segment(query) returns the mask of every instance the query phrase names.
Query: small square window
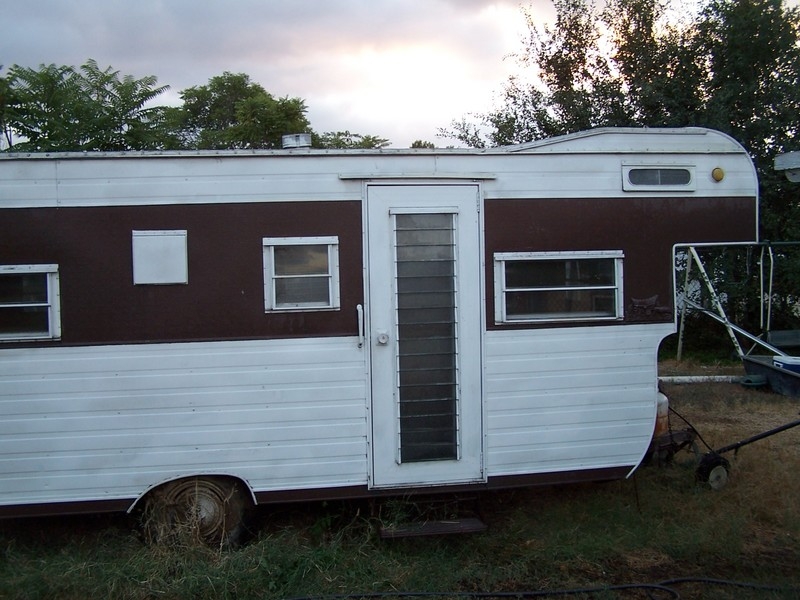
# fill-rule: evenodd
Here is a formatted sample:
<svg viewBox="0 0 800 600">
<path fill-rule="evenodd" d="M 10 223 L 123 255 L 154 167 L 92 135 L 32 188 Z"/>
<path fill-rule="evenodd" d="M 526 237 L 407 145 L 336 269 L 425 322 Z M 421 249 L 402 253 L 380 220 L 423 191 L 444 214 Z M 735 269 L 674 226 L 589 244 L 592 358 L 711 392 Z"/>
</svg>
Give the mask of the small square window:
<svg viewBox="0 0 800 600">
<path fill-rule="evenodd" d="M 58 265 L 24 265 L 0 266 L 0 341 L 38 340 L 43 339 L 59 339 L 61 334 L 60 319 Z"/>
<path fill-rule="evenodd" d="M 572 253 L 497 253 L 494 258 L 495 268 L 495 319 L 497 323 L 516 323 L 573 320 L 604 320 L 622 318 L 622 253 L 617 251 L 593 251 Z"/>
<path fill-rule="evenodd" d="M 132 251 L 133 279 L 134 285 L 145 285 L 188 284 L 187 230 L 163 230 L 139 231 L 133 230 L 132 235 Z"/>
<path fill-rule="evenodd" d="M 265 311 L 317 310 L 339 309 L 338 242 L 338 237 L 304 237 L 300 238 L 263 238 L 265 301 Z"/>
</svg>

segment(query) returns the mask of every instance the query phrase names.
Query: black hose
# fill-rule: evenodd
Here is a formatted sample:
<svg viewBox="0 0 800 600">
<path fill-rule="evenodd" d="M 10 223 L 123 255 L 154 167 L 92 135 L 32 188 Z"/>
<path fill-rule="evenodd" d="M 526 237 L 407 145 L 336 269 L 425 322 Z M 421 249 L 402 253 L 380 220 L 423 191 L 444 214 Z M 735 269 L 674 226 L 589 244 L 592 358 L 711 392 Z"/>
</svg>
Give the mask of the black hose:
<svg viewBox="0 0 800 600">
<path fill-rule="evenodd" d="M 501 599 L 516 598 L 520 599 L 579 595 L 638 590 L 645 591 L 649 599 L 658 600 L 665 597 L 680 600 L 681 596 L 674 586 L 691 583 L 715 586 L 724 586 L 763 591 L 782 593 L 800 593 L 800 587 L 771 585 L 701 577 L 681 577 L 654 583 L 639 583 L 568 589 L 506 592 L 378 592 L 296 597 L 287 600 L 380 600 L 392 598 L 435 598 L 444 597 L 489 600 L 493 598 Z M 659 592 L 654 596 L 652 592 Z"/>
<path fill-rule="evenodd" d="M 520 599 L 565 596 L 571 596 L 583 594 L 594 594 L 618 591 L 643 590 L 650 592 L 655 591 L 664 593 L 666 596 L 649 596 L 655 599 L 660 598 L 673 598 L 680 600 L 680 596 L 678 592 L 660 584 L 628 584 L 568 589 L 508 592 L 384 592 L 298 597 L 287 600 L 380 600 L 388 598 L 437 598 L 441 597 L 489 600 L 494 598 L 501 599 L 516 598 Z"/>
<path fill-rule="evenodd" d="M 663 581 L 658 584 L 669 587 L 686 583 L 697 583 L 709 585 L 735 587 L 746 589 L 784 593 L 800 593 L 800 587 L 794 586 L 781 586 L 765 584 L 760 584 L 702 577 L 682 577 Z"/>
<path fill-rule="evenodd" d="M 673 413 L 678 417 L 688 426 L 692 429 L 697 436 L 698 439 L 706 446 L 709 451 L 713 452 L 713 448 L 706 442 L 700 434 L 698 430 L 684 417 L 679 413 L 670 405 L 669 411 Z"/>
</svg>

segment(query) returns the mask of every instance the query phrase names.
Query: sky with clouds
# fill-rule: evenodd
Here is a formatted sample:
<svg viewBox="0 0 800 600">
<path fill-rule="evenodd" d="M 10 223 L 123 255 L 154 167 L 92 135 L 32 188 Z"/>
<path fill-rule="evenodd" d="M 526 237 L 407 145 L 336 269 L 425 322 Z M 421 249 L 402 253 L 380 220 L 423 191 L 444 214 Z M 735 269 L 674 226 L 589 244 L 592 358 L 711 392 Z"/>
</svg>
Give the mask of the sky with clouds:
<svg viewBox="0 0 800 600">
<path fill-rule="evenodd" d="M 41 64 L 80 65 L 90 58 L 134 78 L 155 75 L 160 85 L 170 85 L 170 91 L 158 100 L 163 104 L 179 104 L 178 92 L 188 87 L 206 84 L 210 78 L 224 72 L 245 73 L 274 95 L 304 98 L 312 128 L 318 132 L 347 130 L 389 138 L 393 147 L 403 147 L 420 138 L 442 145 L 453 142 L 435 137 L 438 129 L 465 115 L 489 110 L 508 76 L 518 69 L 510 54 L 521 50 L 526 29 L 523 5 L 541 22 L 551 21 L 555 12 L 549 0 L 227 0 L 27 0 L 7 2 L 3 10 L 4 31 L 0 39 L 0 64 L 6 68 L 13 64 L 36 68 Z"/>
</svg>

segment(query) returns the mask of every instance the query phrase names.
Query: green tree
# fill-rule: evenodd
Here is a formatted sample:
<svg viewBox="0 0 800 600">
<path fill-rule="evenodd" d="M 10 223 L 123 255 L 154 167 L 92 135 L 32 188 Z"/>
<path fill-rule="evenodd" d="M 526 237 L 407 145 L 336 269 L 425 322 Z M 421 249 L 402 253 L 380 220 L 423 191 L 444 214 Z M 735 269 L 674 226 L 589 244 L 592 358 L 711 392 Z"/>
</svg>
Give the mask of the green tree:
<svg viewBox="0 0 800 600">
<path fill-rule="evenodd" d="M 344 131 L 328 132 L 313 136 L 313 146 L 325 149 L 378 149 L 386 147 L 391 144 L 388 140 L 374 135 L 352 133 L 348 130 Z"/>
<path fill-rule="evenodd" d="M 147 107 L 148 103 L 166 90 L 167 86 L 156 86 L 157 79 L 152 76 L 136 79 L 131 76 L 120 77 L 119 72 L 110 68 L 100 69 L 95 61 L 89 60 L 78 69 L 70 66 L 42 65 L 37 69 L 13 65 L 4 83 L 6 100 L 0 108 L 3 112 L 3 123 L 8 146 L 17 151 L 74 151 L 143 149 L 156 148 L 162 145 L 163 108 Z"/>
<path fill-rule="evenodd" d="M 260 85 L 251 81 L 247 74 L 225 72 L 219 76 L 212 77 L 206 85 L 187 88 L 180 93 L 184 107 L 173 117 L 179 120 L 179 135 L 184 146 L 197 149 L 280 148 L 282 135 L 309 131 L 310 123 L 306 117 L 307 107 L 301 98 L 275 98 Z"/>
<path fill-rule="evenodd" d="M 558 16 L 554 27 L 539 27 L 528 14 L 529 35 L 518 58 L 522 73 L 507 81 L 498 108 L 486 114 L 455 121 L 439 134 L 455 138 L 469 146 L 497 145 L 518 143 L 600 126 L 707 126 L 732 135 L 750 151 L 762 179 L 763 235 L 772 239 L 800 238 L 800 218 L 796 193 L 787 192 L 795 201 L 785 202 L 787 185 L 781 183 L 771 167 L 776 154 L 796 149 L 800 144 L 800 33 L 800 13 L 780 0 L 707 0 L 696 14 L 680 13 L 681 5 L 669 0 L 608 0 L 601 11 L 587 0 L 554 0 Z"/>
<path fill-rule="evenodd" d="M 9 102 L 6 109 L 6 126 L 9 131 L 9 147 L 23 151 L 82 150 L 86 138 L 80 125 L 90 118 L 90 108 L 82 94 L 78 75 L 71 66 L 40 65 L 39 70 L 15 65 L 10 68 L 7 83 Z"/>
<path fill-rule="evenodd" d="M 686 5 L 676 0 L 606 0 L 600 10 L 588 0 L 555 0 L 557 18 L 554 28 L 537 26 L 528 14 L 529 34 L 518 57 L 521 72 L 507 81 L 497 108 L 488 113 L 455 121 L 439 135 L 453 137 L 466 145 L 480 147 L 524 142 L 600 126 L 706 126 L 732 135 L 749 151 L 758 172 L 760 184 L 761 239 L 800 240 L 800 186 L 789 184 L 772 169 L 775 155 L 800 148 L 800 12 L 782 0 L 703 0 L 695 13 L 686 12 Z M 800 289 L 800 258 L 788 272 L 798 274 L 776 284 L 785 294 Z M 730 290 L 731 303 L 745 320 L 753 311 Z M 729 255 L 714 268 L 731 281 L 730 266 L 739 258 Z M 796 301 L 783 302 L 788 321 Z M 749 282 L 739 282 L 739 289 L 746 290 Z"/>
<path fill-rule="evenodd" d="M 473 119 L 463 119 L 451 125 L 461 142 L 475 144 L 474 133 L 486 128 L 485 143 L 496 144 L 528 141 L 598 126 L 664 126 L 701 124 L 729 132 L 758 150 L 797 136 L 797 115 L 800 66 L 798 42 L 798 9 L 786 7 L 781 0 L 708 0 L 697 14 L 678 17 L 679 4 L 668 0 L 608 0 L 601 11 L 588 0 L 554 0 L 558 17 L 554 27 L 539 27 L 528 14 L 529 35 L 518 57 L 521 73 L 507 81 L 498 109 Z"/>
<path fill-rule="evenodd" d="M 13 142 L 13 133 L 8 122 L 8 114 L 11 101 L 11 90 L 9 82 L 6 77 L 0 76 L 0 150 L 9 147 Z M 2 65 L 0 65 L 0 70 L 2 70 Z"/>
<path fill-rule="evenodd" d="M 411 144 L 410 148 L 433 149 L 435 149 L 435 144 L 432 142 L 420 140 L 416 140 Z"/>
<path fill-rule="evenodd" d="M 169 89 L 169 85 L 157 86 L 157 76 L 147 76 L 137 79 L 130 75 L 120 78 L 119 71 L 112 71 L 111 67 L 101 70 L 95 60 L 88 60 L 80 69 L 80 82 L 83 93 L 88 99 L 95 111 L 93 119 L 89 119 L 85 125 L 88 136 L 86 144 L 90 150 L 109 150 L 154 149 L 164 145 L 163 139 L 164 107 L 147 105 L 154 99 Z"/>
<path fill-rule="evenodd" d="M 782 240 L 800 240 L 800 186 L 790 185 L 772 168 L 776 154 L 800 149 L 800 47 L 799 42 L 800 14 L 796 8 L 788 9 L 778 0 L 712 0 L 705 8 L 697 33 L 697 44 L 707 59 L 708 75 L 702 80 L 705 102 L 702 124 L 727 132 L 744 144 L 754 159 L 761 183 L 761 203 L 762 235 L 765 239 Z"/>
</svg>

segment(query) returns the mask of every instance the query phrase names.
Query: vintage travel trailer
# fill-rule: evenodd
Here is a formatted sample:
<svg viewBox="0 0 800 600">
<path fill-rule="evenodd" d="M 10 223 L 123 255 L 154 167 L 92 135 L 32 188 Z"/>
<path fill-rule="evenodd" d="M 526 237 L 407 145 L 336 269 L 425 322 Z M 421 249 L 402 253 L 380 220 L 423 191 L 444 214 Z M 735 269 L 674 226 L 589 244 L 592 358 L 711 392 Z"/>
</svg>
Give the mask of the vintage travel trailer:
<svg viewBox="0 0 800 600">
<path fill-rule="evenodd" d="M 327 499 L 625 478 L 647 455 L 656 420 L 658 343 L 675 331 L 673 269 L 675 245 L 757 241 L 758 197 L 755 167 L 742 147 L 726 135 L 704 128 L 677 129 L 600 129 L 512 147 L 481 149 L 315 150 L 14 154 L 0 155 L 0 517 L 191 505 L 211 537 L 228 535 L 246 505 L 300 499 Z"/>
</svg>

